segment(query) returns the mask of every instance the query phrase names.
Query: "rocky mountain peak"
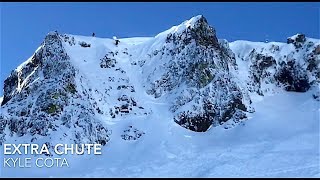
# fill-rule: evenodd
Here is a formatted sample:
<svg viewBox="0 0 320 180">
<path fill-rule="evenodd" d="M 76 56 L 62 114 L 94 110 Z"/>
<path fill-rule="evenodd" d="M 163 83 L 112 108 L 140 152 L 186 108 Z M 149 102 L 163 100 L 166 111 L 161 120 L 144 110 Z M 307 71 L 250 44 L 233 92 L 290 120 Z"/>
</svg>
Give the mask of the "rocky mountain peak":
<svg viewBox="0 0 320 180">
<path fill-rule="evenodd" d="M 303 47 L 301 46 L 305 43 L 303 42 L 306 42 L 306 38 L 305 34 L 301 34 L 299 33 L 295 35 L 288 38 L 287 39 L 287 44 L 294 44 L 294 46 L 298 48 L 301 47 Z"/>
<path fill-rule="evenodd" d="M 151 119 L 156 118 L 152 111 L 158 111 L 160 104 L 166 105 L 161 111 L 170 114 L 165 119 L 172 121 L 189 130 L 199 132 L 205 132 L 212 127 L 225 124 L 231 125 L 247 120 L 247 114 L 254 112 L 250 95 L 254 93 L 263 96 L 265 90 L 285 86 L 285 90 L 304 92 L 308 90 L 311 81 L 316 83 L 315 79 L 319 79 L 319 41 L 308 40 L 302 33 L 288 39 L 288 43 L 265 44 L 241 42 L 233 44 L 225 40 L 218 40 L 215 29 L 209 25 L 207 19 L 200 14 L 145 41 L 143 38 L 121 39 L 119 44 L 115 44 L 114 40 L 81 36 L 61 34 L 55 31 L 48 33 L 41 45 L 29 59 L 12 72 L 10 76 L 5 80 L 3 97 L 0 115 L 0 143 L 10 139 L 15 134 L 19 136 L 30 135 L 32 142 L 42 139 L 46 136 L 55 138 L 56 142 L 62 139 L 77 143 L 90 142 L 98 142 L 104 145 L 109 141 L 112 130 L 107 127 L 108 122 L 115 123 L 129 119 Z M 130 138 L 125 135 L 122 136 L 124 140 L 139 138 L 142 134 L 148 136 L 144 129 L 131 129 L 139 133 Z M 302 44 L 301 48 L 293 47 L 291 43 L 298 47 Z M 136 41 L 142 41 L 137 46 Z M 290 63 L 298 61 L 302 63 Z M 5 128 L 9 129 L 5 134 Z M 305 67 L 304 62 L 308 62 Z"/>
<path fill-rule="evenodd" d="M 204 16 L 200 16 L 194 24 L 193 28 L 190 29 L 190 33 L 191 35 L 196 41 L 198 44 L 208 47 L 206 46 L 211 46 L 218 47 L 218 38 L 216 37 L 216 33 L 214 28 L 209 25 L 206 18 Z"/>
<path fill-rule="evenodd" d="M 166 42 L 172 42 L 176 44 L 178 44 L 181 40 L 185 45 L 189 44 L 194 41 L 197 45 L 199 45 L 207 47 L 213 47 L 217 48 L 219 47 L 218 38 L 216 37 L 216 33 L 214 28 L 209 25 L 207 19 L 202 15 L 198 15 L 184 22 L 177 26 L 174 26 L 168 30 L 164 32 L 162 32 L 166 34 Z"/>
</svg>

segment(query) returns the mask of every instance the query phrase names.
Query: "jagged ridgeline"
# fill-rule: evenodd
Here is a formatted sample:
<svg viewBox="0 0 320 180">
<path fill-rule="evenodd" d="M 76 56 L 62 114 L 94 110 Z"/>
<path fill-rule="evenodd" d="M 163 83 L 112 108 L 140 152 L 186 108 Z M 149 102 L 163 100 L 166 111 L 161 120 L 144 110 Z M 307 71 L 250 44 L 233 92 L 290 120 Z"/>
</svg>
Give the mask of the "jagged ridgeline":
<svg viewBox="0 0 320 180">
<path fill-rule="evenodd" d="M 246 41 L 236 41 L 231 43 L 222 39 L 218 39 L 214 28 L 209 25 L 205 17 L 201 16 L 196 16 L 153 37 L 142 38 L 112 39 L 71 35 L 54 32 L 49 33 L 41 45 L 32 56 L 13 71 L 4 83 L 4 95 L 1 104 L 0 125 L 0 143 L 16 140 L 49 143 L 61 142 L 70 143 L 100 143 L 105 146 L 111 139 L 112 126 L 108 126 L 108 122 L 116 123 L 128 119 L 137 119 L 146 120 L 160 115 L 153 112 L 163 104 L 169 104 L 162 110 L 171 114 L 163 117 L 164 121 L 174 121 L 182 127 L 192 131 L 205 132 L 212 127 L 222 125 L 233 126 L 240 122 L 247 120 L 248 113 L 253 113 L 251 95 L 263 96 L 281 90 L 301 92 L 312 90 L 314 98 L 319 100 L 319 81 L 320 77 L 319 58 L 320 51 L 319 40 L 305 37 L 302 33 L 289 38 L 287 43 L 258 43 Z M 147 131 L 142 127 L 129 126 L 121 130 L 118 140 L 137 140 L 144 136 L 148 136 Z"/>
<path fill-rule="evenodd" d="M 31 142 L 37 141 L 37 139 L 41 139 L 45 136 L 55 137 L 57 141 L 62 140 L 69 140 L 75 143 L 97 143 L 106 144 L 109 140 L 110 130 L 104 126 L 95 118 L 92 106 L 83 93 L 83 89 L 80 84 L 77 84 L 75 79 L 78 72 L 71 63 L 70 59 L 62 43 L 62 38 L 57 32 L 52 32 L 47 35 L 44 41 L 31 58 L 13 71 L 4 83 L 4 97 L 1 106 L 2 109 L 0 118 L 1 126 L 0 132 L 1 136 L 1 142 L 5 141 L 7 137 L 13 137 L 29 136 Z"/>
<path fill-rule="evenodd" d="M 296 92 L 305 92 L 311 90 L 315 99 L 319 100 L 320 65 L 320 42 L 318 39 L 308 38 L 303 34 L 298 34 L 291 37 L 287 38 L 287 43 L 282 43 L 274 42 L 266 43 L 243 41 L 236 41 L 229 44 L 236 56 L 238 65 L 240 63 L 246 65 L 240 67 L 239 71 L 249 74 L 241 80 L 250 93 L 256 93 L 263 96 L 279 89 Z"/>
</svg>

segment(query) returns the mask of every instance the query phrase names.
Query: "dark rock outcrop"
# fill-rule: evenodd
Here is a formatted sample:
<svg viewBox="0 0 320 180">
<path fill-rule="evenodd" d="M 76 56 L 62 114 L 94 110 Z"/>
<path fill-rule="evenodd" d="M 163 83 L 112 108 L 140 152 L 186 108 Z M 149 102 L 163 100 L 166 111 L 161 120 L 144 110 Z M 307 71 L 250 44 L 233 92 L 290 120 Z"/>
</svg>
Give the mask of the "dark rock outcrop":
<svg viewBox="0 0 320 180">
<path fill-rule="evenodd" d="M 172 33 L 168 33 L 165 44 L 161 50 L 156 50 L 148 61 L 159 61 L 164 63 L 155 64 L 156 67 L 146 67 L 152 68 L 154 73 L 164 68 L 165 70 L 161 77 L 154 77 L 152 73 L 148 77 L 149 88 L 147 92 L 157 98 L 165 95 L 170 97 L 173 93 L 177 95 L 172 102 L 171 111 L 175 114 L 174 121 L 183 127 L 192 131 L 203 132 L 207 131 L 209 127 L 219 125 L 231 119 L 237 122 L 246 119 L 246 106 L 250 105 L 250 100 L 245 98 L 244 94 L 237 85 L 229 71 L 230 68 L 236 68 L 235 58 L 234 55 L 227 45 L 227 41 L 219 41 L 216 36 L 215 30 L 208 24 L 206 19 L 202 16 L 198 16 L 198 19 L 181 31 Z M 186 85 L 183 90 L 178 87 Z M 237 117 L 236 114 L 242 114 Z"/>
<path fill-rule="evenodd" d="M 285 85 L 285 89 L 288 91 L 303 92 L 305 92 L 309 90 L 310 86 L 309 77 L 308 79 L 307 71 L 305 70 L 300 66 L 293 60 L 291 60 L 286 63 L 282 63 L 281 66 L 275 76 L 275 77 L 280 83 Z"/>
<path fill-rule="evenodd" d="M 274 85 L 287 91 L 301 92 L 305 92 L 309 90 L 314 86 L 315 88 L 320 82 L 320 57 L 317 50 L 320 45 L 315 39 L 308 38 L 303 34 L 298 34 L 287 39 L 287 43 L 273 43 L 259 44 L 259 46 L 255 47 L 255 43 L 248 42 L 237 42 L 239 46 L 243 46 L 247 43 L 249 48 L 245 49 L 246 53 L 240 52 L 236 52 L 238 57 L 237 61 L 247 61 L 249 68 L 249 75 L 247 83 L 247 87 L 249 91 L 261 95 L 269 91 L 273 91 L 269 85 Z"/>
<path fill-rule="evenodd" d="M 306 40 L 306 38 L 304 34 L 296 34 L 298 35 L 294 36 L 295 38 L 290 37 L 290 38 L 287 39 L 287 43 L 289 44 L 293 44 L 296 48 L 299 48 L 303 46 L 303 44 Z"/>
<path fill-rule="evenodd" d="M 77 143 L 86 143 L 103 142 L 105 145 L 109 140 L 110 131 L 97 120 L 95 119 L 91 104 L 80 97 L 85 97 L 82 93 L 82 87 L 77 86 L 75 79 L 77 75 L 77 71 L 70 62 L 70 59 L 63 47 L 62 42 L 64 36 L 60 35 L 56 32 L 52 32 L 47 35 L 41 46 L 31 58 L 31 59 L 12 72 L 10 76 L 5 80 L 4 89 L 4 100 L 1 108 L 6 109 L 6 114 L 0 114 L 0 120 L 1 124 L 0 133 L 2 135 L 0 143 L 4 142 L 6 138 L 15 135 L 20 136 L 31 135 L 33 142 L 45 136 L 55 137 L 57 141 L 62 139 Z M 59 132 L 62 128 L 67 128 L 69 133 L 62 136 Z M 9 128 L 10 134 L 5 134 L 4 129 Z M 76 111 L 75 108 L 81 108 L 81 112 Z"/>
</svg>

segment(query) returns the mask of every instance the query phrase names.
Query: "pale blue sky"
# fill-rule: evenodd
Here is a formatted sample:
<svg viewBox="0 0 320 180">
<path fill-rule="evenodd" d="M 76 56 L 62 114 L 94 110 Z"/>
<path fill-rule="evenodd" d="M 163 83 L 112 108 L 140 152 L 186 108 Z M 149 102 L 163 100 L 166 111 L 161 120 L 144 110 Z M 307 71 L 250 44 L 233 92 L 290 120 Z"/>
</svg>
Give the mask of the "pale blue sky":
<svg viewBox="0 0 320 180">
<path fill-rule="evenodd" d="M 78 2 L 76 3 L 1 3 L 1 59 L 0 88 L 3 89 L 3 82 L 13 69 L 30 57 L 41 43 L 48 32 L 53 30 L 57 30 L 62 33 L 66 33 L 90 36 L 94 31 L 98 37 L 106 37 L 110 38 L 115 35 L 120 38 L 138 36 L 153 36 L 196 15 L 202 14 L 206 17 L 208 21 L 217 31 L 218 38 L 224 38 L 230 41 L 242 39 L 254 41 L 264 41 L 266 38 L 272 41 L 286 41 L 286 38 L 297 33 L 305 33 L 308 37 L 319 38 L 319 3 L 233 3 L 229 2 L 225 3 L 147 3 L 130 3 L 126 2 L 116 3 L 101 3 Z M 0 95 L 4 94 L 1 90 Z"/>
</svg>

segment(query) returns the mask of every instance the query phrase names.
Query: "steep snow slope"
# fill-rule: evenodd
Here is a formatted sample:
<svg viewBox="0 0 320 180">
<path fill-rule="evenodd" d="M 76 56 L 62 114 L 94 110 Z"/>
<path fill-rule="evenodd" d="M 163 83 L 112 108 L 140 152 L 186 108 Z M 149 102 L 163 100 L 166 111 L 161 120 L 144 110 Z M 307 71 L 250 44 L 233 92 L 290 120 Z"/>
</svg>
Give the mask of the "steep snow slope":
<svg viewBox="0 0 320 180">
<path fill-rule="evenodd" d="M 267 98 L 256 104 L 255 108 L 257 113 L 253 114 L 250 120 L 246 122 L 241 126 L 226 130 L 220 127 L 212 128 L 207 134 L 201 134 L 188 131 L 175 127 L 166 132 L 167 136 L 155 137 L 151 139 L 153 147 L 149 156 L 142 157 L 138 155 L 149 151 L 145 149 L 140 149 L 143 143 L 132 145 L 137 147 L 133 149 L 128 158 L 124 158 L 121 164 L 117 164 L 107 165 L 108 168 L 102 168 L 98 165 L 96 170 L 89 174 L 83 173 L 89 176 L 107 176 L 116 177 L 120 176 L 155 177 L 159 176 L 166 177 L 237 177 L 242 176 L 265 177 L 301 177 L 305 176 L 312 177 L 319 174 L 319 104 L 313 100 L 309 93 L 304 94 L 283 92 L 283 93 Z M 105 152 L 113 155 L 112 147 Z M 125 159 L 130 159 L 129 164 Z M 157 143 L 156 139 L 160 139 Z"/>
<path fill-rule="evenodd" d="M 141 37 L 120 39 L 118 44 L 112 39 L 64 34 L 53 32 L 49 33 L 44 42 L 37 50 L 33 56 L 23 63 L 6 79 L 0 117 L 0 142 L 13 143 L 28 142 L 53 145 L 59 143 L 100 143 L 104 145 L 102 156 L 84 156 L 68 157 L 70 168 L 62 169 L 9 169 L 1 170 L 1 176 L 91 176 L 95 177 L 150 176 L 191 176 L 195 177 L 222 176 L 314 176 L 319 175 L 319 107 L 319 79 L 320 75 L 319 58 L 320 51 L 319 40 L 297 35 L 288 39 L 288 43 L 261 43 L 244 41 L 228 42 L 217 38 L 216 33 L 203 16 L 196 16 L 153 37 Z"/>
<path fill-rule="evenodd" d="M 204 132 L 213 126 L 217 126 L 229 121 L 231 125 L 246 120 L 248 112 L 253 112 L 250 106 L 250 99 L 245 90 L 241 90 L 238 86 L 229 70 L 234 68 L 235 60 L 233 54 L 224 41 L 218 41 L 215 31 L 203 16 L 196 16 L 181 24 L 159 34 L 153 38 L 132 38 L 120 39 L 119 45 L 116 40 L 79 36 L 52 32 L 47 35 L 45 40 L 32 57 L 15 69 L 5 81 L 2 107 L 3 111 L 0 117 L 4 126 L 0 129 L 2 142 L 14 136 L 30 136 L 32 142 L 43 141 L 49 136 L 51 145 L 63 139 L 76 143 L 91 142 L 106 144 L 112 131 L 107 125 L 128 118 L 134 118 L 147 119 L 159 105 L 165 105 L 172 112 L 168 114 L 173 121 L 185 128 L 193 131 Z M 137 137 L 123 135 L 125 140 L 136 140 Z M 68 133 L 59 130 L 66 128 Z M 5 133 L 4 129 L 9 127 L 9 131 Z"/>
<path fill-rule="evenodd" d="M 141 141 L 131 142 L 122 141 L 118 135 L 110 135 L 113 140 L 104 148 L 101 156 L 69 157 L 70 168 L 26 169 L 1 169 L 1 176 L 5 177 L 28 176 L 73 177 L 244 177 L 319 177 L 319 149 L 319 115 L 320 109 L 319 105 L 311 96 L 310 92 L 304 93 L 282 92 L 273 96 L 265 97 L 263 101 L 254 103 L 256 111 L 244 124 L 227 130 L 221 127 L 211 128 L 207 133 L 200 133 L 189 131 L 174 124 L 168 119 L 157 116 L 139 125 L 147 128 L 146 132 L 149 136 L 144 136 Z M 121 129 L 125 123 L 112 125 L 112 129 Z"/>
</svg>

